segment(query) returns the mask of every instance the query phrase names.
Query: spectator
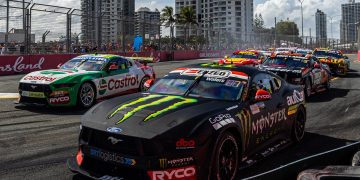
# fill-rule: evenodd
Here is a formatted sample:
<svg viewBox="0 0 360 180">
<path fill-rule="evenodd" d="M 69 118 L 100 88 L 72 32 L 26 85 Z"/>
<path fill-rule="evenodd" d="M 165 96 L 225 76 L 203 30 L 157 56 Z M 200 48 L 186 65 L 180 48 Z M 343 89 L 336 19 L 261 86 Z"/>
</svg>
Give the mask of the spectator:
<svg viewBox="0 0 360 180">
<path fill-rule="evenodd" d="M 1 49 L 1 55 L 5 55 L 6 53 L 6 45 L 4 45 Z"/>
</svg>

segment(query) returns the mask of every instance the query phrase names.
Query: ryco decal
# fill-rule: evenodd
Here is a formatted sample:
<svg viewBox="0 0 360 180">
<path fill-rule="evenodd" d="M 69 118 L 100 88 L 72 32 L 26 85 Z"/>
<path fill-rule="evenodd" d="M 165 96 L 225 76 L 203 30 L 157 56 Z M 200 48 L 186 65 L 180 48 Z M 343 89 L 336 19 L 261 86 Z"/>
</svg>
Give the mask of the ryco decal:
<svg viewBox="0 0 360 180">
<path fill-rule="evenodd" d="M 117 79 L 110 79 L 108 83 L 108 89 L 111 90 L 123 88 L 123 87 L 134 86 L 138 84 L 139 84 L 138 75 L 135 76 L 137 77 L 126 77 L 123 79 L 115 80 Z"/>
<path fill-rule="evenodd" d="M 134 108 L 126 113 L 124 115 L 116 124 L 122 123 L 122 122 L 126 120 L 132 116 L 137 112 L 143 109 L 148 107 L 155 106 L 171 101 L 177 100 L 179 101 L 161 110 L 155 112 L 147 116 L 144 120 L 144 122 L 156 117 L 171 110 L 176 109 L 179 107 L 187 104 L 196 103 L 197 101 L 196 99 L 188 98 L 184 98 L 180 96 L 159 95 L 148 95 L 148 96 L 140 98 L 130 103 L 126 104 L 123 105 L 118 108 L 112 113 L 108 116 L 108 119 L 112 118 L 112 117 L 120 111 L 124 110 L 131 106 L 151 100 L 157 98 L 161 98 L 138 106 Z"/>
<path fill-rule="evenodd" d="M 214 128 L 216 130 L 220 129 L 222 127 L 227 125 L 231 123 L 235 123 L 235 121 L 230 114 L 220 114 L 215 117 L 211 118 L 209 118 L 209 121 Z"/>
<path fill-rule="evenodd" d="M 70 102 L 70 97 L 68 96 L 62 96 L 64 97 L 59 97 L 49 98 L 49 104 L 66 104 Z"/>
<path fill-rule="evenodd" d="M 282 121 L 287 119 L 285 112 L 285 108 L 281 110 L 273 113 L 268 113 L 267 116 L 263 117 L 265 116 L 261 115 L 261 118 L 253 122 L 252 123 L 252 134 L 260 134 L 266 129 L 272 128 L 273 127 Z"/>
<path fill-rule="evenodd" d="M 196 176 L 196 171 L 195 166 L 189 166 L 187 167 L 171 169 L 160 171 L 149 171 L 147 172 L 150 177 L 151 180 L 170 180 L 179 179 L 194 180 L 196 179 L 195 174 Z"/>
<path fill-rule="evenodd" d="M 250 113 L 250 111 L 246 109 L 243 109 L 240 113 L 236 114 L 236 118 L 237 116 L 240 120 L 241 126 L 241 131 L 243 139 L 244 139 L 245 149 L 248 147 L 250 139 L 251 133 L 251 125 L 252 121 Z"/>
<path fill-rule="evenodd" d="M 298 92 L 300 91 L 294 90 L 293 94 L 292 96 L 288 96 L 287 99 L 287 104 L 290 106 L 304 101 L 304 91 Z"/>
<path fill-rule="evenodd" d="M 56 80 L 58 78 L 54 78 L 45 76 L 27 76 L 23 79 L 25 80 L 34 81 L 46 81 L 51 82 Z"/>
<path fill-rule="evenodd" d="M 185 166 L 189 165 L 194 162 L 194 158 L 192 157 L 184 157 L 186 158 L 170 159 L 170 160 L 166 158 L 159 159 L 159 167 L 163 169 L 168 168 L 173 168 L 178 167 Z"/>
</svg>

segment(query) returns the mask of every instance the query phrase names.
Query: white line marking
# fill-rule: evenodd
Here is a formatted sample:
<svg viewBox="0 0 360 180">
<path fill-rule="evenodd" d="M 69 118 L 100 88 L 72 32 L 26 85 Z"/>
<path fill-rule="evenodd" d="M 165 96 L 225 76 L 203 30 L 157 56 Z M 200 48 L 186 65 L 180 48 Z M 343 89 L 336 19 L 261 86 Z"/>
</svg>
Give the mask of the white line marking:
<svg viewBox="0 0 360 180">
<path fill-rule="evenodd" d="M 348 111 L 350 106 L 348 106 L 345 111 L 345 113 Z"/>
<path fill-rule="evenodd" d="M 0 93 L 0 99 L 15 99 L 19 98 L 19 93 Z"/>
</svg>

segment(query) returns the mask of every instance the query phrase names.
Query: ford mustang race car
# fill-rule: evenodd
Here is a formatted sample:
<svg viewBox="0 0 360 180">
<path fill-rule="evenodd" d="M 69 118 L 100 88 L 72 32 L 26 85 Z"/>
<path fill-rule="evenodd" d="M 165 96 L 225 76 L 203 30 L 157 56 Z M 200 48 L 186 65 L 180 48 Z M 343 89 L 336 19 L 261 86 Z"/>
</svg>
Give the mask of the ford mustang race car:
<svg viewBox="0 0 360 180">
<path fill-rule="evenodd" d="M 219 60 L 220 65 L 221 64 L 228 64 L 243 65 L 247 65 L 254 66 L 259 64 L 260 63 L 261 63 L 262 58 L 257 51 L 253 50 L 248 50 L 242 51 L 244 50 L 240 50 L 233 52 L 233 53 L 230 57 L 226 56 L 223 58 L 225 59 Z"/>
<path fill-rule="evenodd" d="M 345 56 L 337 51 L 325 49 L 315 49 L 313 53 L 313 55 L 317 57 L 322 63 L 327 63 L 330 68 L 332 73 L 336 74 L 337 75 L 346 75 L 349 69 L 350 65 L 350 60 Z"/>
<path fill-rule="evenodd" d="M 113 55 L 102 55 L 96 54 L 94 55 L 84 55 L 76 57 L 70 60 L 57 69 L 45 70 L 33 72 L 25 76 L 20 80 L 19 89 L 20 98 L 19 102 L 26 104 L 47 104 L 51 106 L 73 106 L 78 105 L 85 108 L 92 106 L 97 101 L 109 97 L 127 93 L 145 90 L 144 84 L 148 79 L 155 78 L 155 74 L 152 67 L 141 64 L 137 61 L 124 57 Z"/>
<path fill-rule="evenodd" d="M 79 140 L 79 147 L 76 155 L 68 160 L 67 164 L 71 171 L 82 174 L 89 177 L 103 179 L 148 179 L 155 180 L 166 179 L 214 179 L 229 180 L 236 179 L 236 175 L 240 167 L 246 167 L 267 156 L 284 148 L 289 144 L 300 141 L 303 137 L 306 118 L 306 113 L 303 90 L 302 86 L 289 84 L 277 75 L 251 67 L 245 66 L 210 64 L 197 64 L 176 69 L 161 79 L 154 83 L 146 93 L 138 93 L 114 98 L 100 103 L 91 108 L 81 119 L 81 130 Z"/>
<path fill-rule="evenodd" d="M 268 58 L 264 61 L 260 68 L 268 70 L 280 76 L 290 83 L 295 84 L 302 85 L 305 90 L 305 96 L 308 97 L 314 92 L 325 90 L 329 90 L 330 88 L 331 77 L 330 70 L 319 61 L 316 57 L 309 55 L 305 57 L 299 56 L 293 56 L 290 54 L 288 55 L 275 55 Z"/>
</svg>

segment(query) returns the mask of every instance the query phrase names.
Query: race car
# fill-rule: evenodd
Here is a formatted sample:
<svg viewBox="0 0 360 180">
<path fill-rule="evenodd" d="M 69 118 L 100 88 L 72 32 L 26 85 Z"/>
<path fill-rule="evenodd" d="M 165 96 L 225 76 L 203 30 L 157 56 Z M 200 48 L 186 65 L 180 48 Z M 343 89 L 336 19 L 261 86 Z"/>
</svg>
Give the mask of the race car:
<svg viewBox="0 0 360 180">
<path fill-rule="evenodd" d="M 312 54 L 313 51 L 309 49 L 305 49 L 297 48 L 295 51 L 295 53 L 303 54 L 301 55 L 304 56 L 304 57 L 310 54 Z"/>
<path fill-rule="evenodd" d="M 274 55 L 266 59 L 260 67 L 260 68 L 268 70 L 280 76 L 290 83 L 294 84 L 303 85 L 305 92 L 305 96 L 308 97 L 313 93 L 330 89 L 331 74 L 327 66 L 322 64 L 316 57 L 309 55 L 303 58 L 302 55 L 284 54 Z"/>
<path fill-rule="evenodd" d="M 210 179 L 231 180 L 235 179 L 239 168 L 250 166 L 259 160 L 284 148 L 293 143 L 301 141 L 304 135 L 304 130 L 306 119 L 306 112 L 303 88 L 298 85 L 291 85 L 278 76 L 271 73 L 247 66 L 204 64 L 198 64 L 182 67 L 172 71 L 154 83 L 147 92 L 133 94 L 114 98 L 100 103 L 91 108 L 81 119 L 81 128 L 78 151 L 75 156 L 68 159 L 67 164 L 71 171 L 93 178 L 106 179 L 149 179 L 153 180 L 186 179 Z"/>
<path fill-rule="evenodd" d="M 229 64 L 242 65 L 246 65 L 255 66 L 261 63 L 263 57 L 260 57 L 259 53 L 257 51 L 253 50 L 238 50 L 234 52 L 233 53 L 230 57 L 226 56 L 222 59 L 217 62 L 220 64 Z"/>
<path fill-rule="evenodd" d="M 140 63 L 129 58 L 115 55 L 96 54 L 84 55 L 76 57 L 70 60 L 56 69 L 45 70 L 33 72 L 28 74 L 21 79 L 19 85 L 20 103 L 27 104 L 34 104 L 54 106 L 73 106 L 77 105 L 84 108 L 89 108 L 98 100 L 123 94 L 146 90 L 144 84 L 147 80 L 155 78 L 155 73 L 152 67 Z"/>
<path fill-rule="evenodd" d="M 350 67 L 350 60 L 345 56 L 337 51 L 326 49 L 315 49 L 313 53 L 313 55 L 317 57 L 322 63 L 327 63 L 330 68 L 332 73 L 333 73 L 336 75 L 346 75 Z"/>
</svg>

